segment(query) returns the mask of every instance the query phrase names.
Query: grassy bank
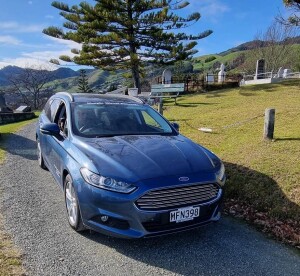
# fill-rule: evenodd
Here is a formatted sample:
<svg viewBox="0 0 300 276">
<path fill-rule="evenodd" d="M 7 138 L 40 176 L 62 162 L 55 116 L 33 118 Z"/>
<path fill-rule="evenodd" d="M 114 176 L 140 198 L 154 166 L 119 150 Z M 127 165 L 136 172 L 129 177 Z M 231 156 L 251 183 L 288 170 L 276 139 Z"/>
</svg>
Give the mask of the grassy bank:
<svg viewBox="0 0 300 276">
<path fill-rule="evenodd" d="M 288 238 L 294 240 L 296 244 L 300 245 L 300 185 L 299 181 L 300 161 L 300 111 L 299 107 L 300 99 L 300 79 L 276 84 L 258 85 L 218 91 L 195 95 L 189 95 L 178 99 L 176 107 L 173 100 L 166 100 L 164 114 L 168 119 L 179 123 L 181 133 L 212 150 L 224 160 L 227 170 L 228 179 L 226 194 L 227 203 L 229 212 L 252 221 L 264 229 L 271 230 L 273 223 L 280 225 L 292 225 L 294 229 Z M 269 142 L 263 141 L 264 112 L 266 108 L 276 108 L 276 116 L 274 140 Z M 277 237 L 291 230 L 279 227 Z M 202 127 L 211 128 L 213 133 L 207 133 L 197 130 Z"/>
<path fill-rule="evenodd" d="M 5 142 L 9 135 L 9 134 L 17 132 L 19 130 L 24 126 L 36 120 L 37 119 L 32 119 L 30 120 L 22 121 L 20 122 L 2 125 L 0 125 L 0 164 L 2 164 L 4 160 L 5 156 Z M 35 114 L 37 117 L 39 113 L 40 115 L 40 112 L 35 112 Z"/>
<path fill-rule="evenodd" d="M 3 231 L 3 219 L 0 214 L 0 276 L 15 275 L 25 275 L 21 263 L 21 254 L 15 249 L 13 244 L 9 235 Z M 11 124 L 3 125 L 0 126 L 0 131 L 1 135 L 0 140 L 0 166 L 4 162 L 5 158 L 5 141 L 9 138 L 9 134 L 16 132 L 29 123 L 37 119 L 29 120 Z"/>
</svg>

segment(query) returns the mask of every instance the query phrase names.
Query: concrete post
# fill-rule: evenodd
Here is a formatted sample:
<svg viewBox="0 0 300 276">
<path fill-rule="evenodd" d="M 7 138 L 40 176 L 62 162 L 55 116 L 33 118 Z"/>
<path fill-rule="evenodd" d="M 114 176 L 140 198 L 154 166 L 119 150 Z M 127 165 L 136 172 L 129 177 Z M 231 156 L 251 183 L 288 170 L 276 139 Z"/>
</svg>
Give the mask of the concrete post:
<svg viewBox="0 0 300 276">
<path fill-rule="evenodd" d="M 266 140 L 272 140 L 274 136 L 275 117 L 275 109 L 272 109 L 270 108 L 265 110 L 264 130 L 263 138 Z"/>
<path fill-rule="evenodd" d="M 162 116 L 163 114 L 163 99 L 161 98 L 159 100 L 158 107 L 158 111 Z"/>
</svg>

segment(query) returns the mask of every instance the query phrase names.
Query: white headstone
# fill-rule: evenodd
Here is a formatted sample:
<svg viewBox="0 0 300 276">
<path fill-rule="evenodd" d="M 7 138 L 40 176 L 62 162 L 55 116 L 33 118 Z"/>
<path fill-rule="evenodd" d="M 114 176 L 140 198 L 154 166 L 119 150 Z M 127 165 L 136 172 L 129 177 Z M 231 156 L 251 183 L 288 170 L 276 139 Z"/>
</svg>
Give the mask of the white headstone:
<svg viewBox="0 0 300 276">
<path fill-rule="evenodd" d="M 284 69 L 281 67 L 280 67 L 277 73 L 276 78 L 282 78 L 283 77 Z"/>
<path fill-rule="evenodd" d="M 172 82 L 172 73 L 169 69 L 165 69 L 163 72 L 162 77 L 162 83 L 169 84 Z"/>
<path fill-rule="evenodd" d="M 289 74 L 293 73 L 292 72 L 292 70 L 290 69 L 284 69 L 283 72 L 283 78 L 288 78 Z"/>
<path fill-rule="evenodd" d="M 225 74 L 226 76 L 225 68 L 224 64 L 221 64 L 219 73 L 218 74 L 218 83 L 221 83 L 225 81 Z"/>
</svg>

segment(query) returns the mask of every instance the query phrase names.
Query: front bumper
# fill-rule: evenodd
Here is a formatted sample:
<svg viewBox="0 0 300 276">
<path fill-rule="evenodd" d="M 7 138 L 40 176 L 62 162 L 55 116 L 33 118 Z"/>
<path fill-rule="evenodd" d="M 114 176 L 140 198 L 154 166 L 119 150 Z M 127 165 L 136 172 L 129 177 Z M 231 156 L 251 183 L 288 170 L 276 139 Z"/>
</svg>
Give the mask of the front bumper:
<svg viewBox="0 0 300 276">
<path fill-rule="evenodd" d="M 181 222 L 170 222 L 170 212 L 182 207 L 171 208 L 167 210 L 155 211 L 147 211 L 141 210 L 136 206 L 135 202 L 154 185 L 146 182 L 140 184 L 138 190 L 130 194 L 122 194 L 108 191 L 94 187 L 85 183 L 82 183 L 78 197 L 83 222 L 85 226 L 98 232 L 112 236 L 124 238 L 136 238 L 158 236 L 183 231 L 201 226 L 220 219 L 220 213 L 223 191 L 221 187 L 216 198 L 208 202 L 195 204 L 194 203 L 190 206 L 200 206 L 200 215 L 192 220 Z M 168 179 L 164 179 L 164 183 L 168 186 Z M 161 183 L 161 181 L 157 181 L 154 183 Z M 174 178 L 169 180 L 174 181 Z"/>
</svg>

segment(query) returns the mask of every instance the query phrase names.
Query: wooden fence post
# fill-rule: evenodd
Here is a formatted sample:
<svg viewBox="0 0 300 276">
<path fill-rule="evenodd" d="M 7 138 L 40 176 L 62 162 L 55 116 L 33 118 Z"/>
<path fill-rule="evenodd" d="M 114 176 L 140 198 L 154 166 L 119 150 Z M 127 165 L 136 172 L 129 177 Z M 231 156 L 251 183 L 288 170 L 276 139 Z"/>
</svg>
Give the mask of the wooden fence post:
<svg viewBox="0 0 300 276">
<path fill-rule="evenodd" d="M 266 140 L 272 140 L 274 135 L 275 117 L 275 109 L 272 109 L 270 108 L 265 110 L 264 130 L 263 138 Z"/>
</svg>

